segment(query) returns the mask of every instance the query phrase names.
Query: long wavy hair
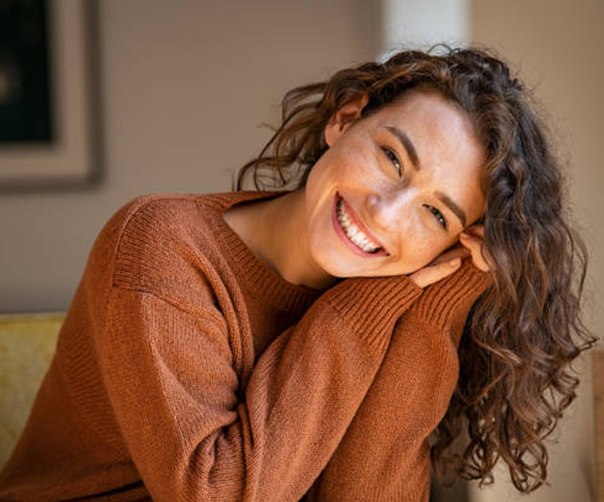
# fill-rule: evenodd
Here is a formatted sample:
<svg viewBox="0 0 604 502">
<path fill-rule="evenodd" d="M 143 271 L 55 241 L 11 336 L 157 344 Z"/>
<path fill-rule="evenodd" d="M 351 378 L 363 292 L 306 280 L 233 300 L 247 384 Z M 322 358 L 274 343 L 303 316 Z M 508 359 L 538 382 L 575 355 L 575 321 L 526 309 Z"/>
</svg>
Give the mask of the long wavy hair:
<svg viewBox="0 0 604 502">
<path fill-rule="evenodd" d="M 448 485 L 457 476 L 489 484 L 493 481 L 492 470 L 500 457 L 507 463 L 512 481 L 520 492 L 530 492 L 543 484 L 547 474 L 548 455 L 544 440 L 554 430 L 563 412 L 575 398 L 579 380 L 569 363 L 596 342 L 581 322 L 580 303 L 587 263 L 585 245 L 567 219 L 563 178 L 543 124 L 534 111 L 535 106 L 527 92 L 502 61 L 485 49 L 452 49 L 441 46 L 436 52 L 402 51 L 382 63 L 371 62 L 335 73 L 328 81 L 298 87 L 288 92 L 282 102 L 282 123 L 256 159 L 243 166 L 236 181 L 238 190 L 251 179 L 257 189 L 294 188 L 304 186 L 310 169 L 327 149 L 322 131 L 336 110 L 365 94 L 370 98 L 363 112 L 364 118 L 413 88 L 430 87 L 465 111 L 487 153 L 483 186 L 486 201 L 484 244 L 494 260 L 494 283 L 473 306 L 459 347 L 460 377 L 445 416 L 433 433 L 430 449 L 433 469 L 438 479 Z M 466 440 L 461 451 L 451 446 L 458 436 Z"/>
</svg>

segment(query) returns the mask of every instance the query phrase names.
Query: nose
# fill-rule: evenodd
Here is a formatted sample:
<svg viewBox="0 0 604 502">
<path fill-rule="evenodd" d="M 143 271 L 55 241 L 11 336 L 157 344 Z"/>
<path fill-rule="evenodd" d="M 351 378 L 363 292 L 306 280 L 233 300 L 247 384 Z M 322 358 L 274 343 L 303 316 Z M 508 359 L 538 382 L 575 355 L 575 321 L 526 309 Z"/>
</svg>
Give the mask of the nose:
<svg viewBox="0 0 604 502">
<path fill-rule="evenodd" d="M 401 229 L 407 219 L 404 215 L 408 215 L 408 209 L 411 205 L 413 195 L 412 191 L 405 189 L 400 190 L 390 191 L 386 193 L 373 193 L 368 196 L 366 200 L 366 208 L 369 216 L 375 224 L 383 230 L 388 232 Z"/>
</svg>

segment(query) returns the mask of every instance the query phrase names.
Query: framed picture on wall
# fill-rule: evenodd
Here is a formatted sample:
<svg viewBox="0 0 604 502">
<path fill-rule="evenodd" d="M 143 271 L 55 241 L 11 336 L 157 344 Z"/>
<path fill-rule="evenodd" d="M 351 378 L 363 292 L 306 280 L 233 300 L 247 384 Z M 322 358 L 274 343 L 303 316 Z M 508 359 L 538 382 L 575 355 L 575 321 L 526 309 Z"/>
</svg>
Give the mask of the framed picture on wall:
<svg viewBox="0 0 604 502">
<path fill-rule="evenodd" d="M 0 0 L 0 191 L 7 192 L 89 187 L 99 180 L 101 171 L 100 130 L 100 108 L 98 88 L 98 41 L 97 0 Z"/>
</svg>

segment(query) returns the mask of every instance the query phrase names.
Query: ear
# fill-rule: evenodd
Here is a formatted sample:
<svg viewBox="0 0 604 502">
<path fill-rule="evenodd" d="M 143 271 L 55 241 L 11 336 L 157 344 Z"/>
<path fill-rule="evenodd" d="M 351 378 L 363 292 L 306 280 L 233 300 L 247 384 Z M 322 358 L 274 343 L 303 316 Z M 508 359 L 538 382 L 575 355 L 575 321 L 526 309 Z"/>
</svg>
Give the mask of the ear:
<svg viewBox="0 0 604 502">
<path fill-rule="evenodd" d="M 362 96 L 344 105 L 334 113 L 326 125 L 324 130 L 325 142 L 330 147 L 336 143 L 348 128 L 360 118 L 362 111 L 368 102 L 369 100 L 367 93 L 362 95 Z"/>
</svg>

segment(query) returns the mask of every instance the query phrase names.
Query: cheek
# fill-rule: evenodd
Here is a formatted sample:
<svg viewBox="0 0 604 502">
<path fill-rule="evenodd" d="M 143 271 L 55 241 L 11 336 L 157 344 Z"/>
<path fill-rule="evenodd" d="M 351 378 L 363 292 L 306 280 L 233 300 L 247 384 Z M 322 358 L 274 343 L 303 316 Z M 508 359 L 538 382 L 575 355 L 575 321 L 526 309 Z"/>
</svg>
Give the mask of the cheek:
<svg viewBox="0 0 604 502">
<path fill-rule="evenodd" d="M 315 201 L 323 191 L 329 190 L 333 182 L 332 180 L 337 174 L 338 169 L 332 158 L 333 158 L 332 152 L 328 150 L 315 164 L 311 169 L 307 179 L 306 185 L 307 201 Z"/>
<path fill-rule="evenodd" d="M 415 218 L 412 225 L 408 226 L 400 237 L 399 241 L 400 249 L 400 261 L 408 271 L 415 271 L 429 264 L 453 244 L 453 240 L 445 238 L 435 234 L 432 230 L 426 228 L 425 223 L 421 221 L 421 218 Z"/>
<path fill-rule="evenodd" d="M 440 253 L 441 249 L 428 240 L 410 243 L 410 249 L 408 249 L 407 261 L 414 270 L 424 267 L 434 260 Z"/>
<path fill-rule="evenodd" d="M 311 170 L 309 177 L 314 177 L 316 181 L 333 182 L 337 183 L 358 182 L 362 182 L 366 180 L 368 175 L 374 170 L 376 161 L 372 149 L 371 145 L 367 145 L 359 141 L 352 141 L 345 144 L 339 144 L 327 150 Z"/>
</svg>

